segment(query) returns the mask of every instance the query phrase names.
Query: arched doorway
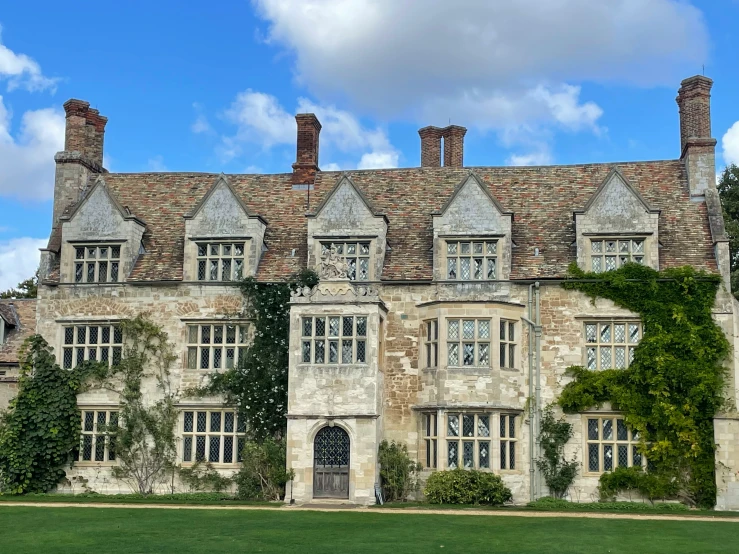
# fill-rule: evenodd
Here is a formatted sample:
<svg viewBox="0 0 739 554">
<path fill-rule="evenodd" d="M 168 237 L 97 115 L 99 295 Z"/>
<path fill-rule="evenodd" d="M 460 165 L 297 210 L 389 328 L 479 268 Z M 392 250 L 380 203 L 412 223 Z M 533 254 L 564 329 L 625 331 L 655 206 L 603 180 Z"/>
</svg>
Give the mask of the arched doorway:
<svg viewBox="0 0 739 554">
<path fill-rule="evenodd" d="M 327 426 L 321 429 L 317 434 L 314 441 L 314 480 L 313 497 L 318 498 L 349 498 L 349 476 L 350 442 L 349 436 L 345 430 L 335 426 L 331 427 Z"/>
</svg>

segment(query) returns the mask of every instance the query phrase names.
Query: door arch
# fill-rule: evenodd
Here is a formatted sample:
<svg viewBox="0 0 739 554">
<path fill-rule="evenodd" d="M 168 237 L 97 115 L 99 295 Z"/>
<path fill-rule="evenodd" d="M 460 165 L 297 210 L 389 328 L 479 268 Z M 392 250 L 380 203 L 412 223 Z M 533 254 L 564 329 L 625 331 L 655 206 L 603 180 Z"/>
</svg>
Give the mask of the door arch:
<svg viewBox="0 0 739 554">
<path fill-rule="evenodd" d="M 350 437 L 345 430 L 336 426 L 326 426 L 319 430 L 314 439 L 314 478 L 313 497 L 318 498 L 349 498 Z"/>
</svg>

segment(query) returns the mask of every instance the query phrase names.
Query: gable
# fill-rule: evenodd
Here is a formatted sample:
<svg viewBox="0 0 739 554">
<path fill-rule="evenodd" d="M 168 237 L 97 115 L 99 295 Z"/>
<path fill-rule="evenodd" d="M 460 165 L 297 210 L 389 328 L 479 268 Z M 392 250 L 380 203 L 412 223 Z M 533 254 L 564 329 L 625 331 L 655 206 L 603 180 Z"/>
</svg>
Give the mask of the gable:
<svg viewBox="0 0 739 554">
<path fill-rule="evenodd" d="M 578 219 L 581 223 L 586 224 L 588 228 L 582 231 L 591 231 L 590 227 L 594 225 L 604 232 L 637 232 L 650 231 L 654 223 L 654 218 L 658 216 L 659 210 L 653 210 L 618 170 L 614 168 L 594 193 L 586 205 L 584 210 L 577 212 L 584 220 Z"/>
<path fill-rule="evenodd" d="M 377 217 L 368 206 L 365 200 L 348 178 L 343 177 L 331 195 L 319 208 L 315 217 L 321 221 L 321 226 L 328 229 L 337 230 L 341 229 L 356 230 L 365 227 L 366 222 Z"/>
<path fill-rule="evenodd" d="M 70 217 L 68 222 L 65 226 L 65 238 L 70 239 L 74 238 L 95 239 L 122 238 L 125 234 L 122 226 L 124 219 L 118 206 L 112 198 L 102 182 L 97 184 Z"/>
<path fill-rule="evenodd" d="M 458 187 L 438 217 L 436 226 L 439 232 L 473 234 L 479 233 L 496 234 L 505 234 L 510 232 L 511 220 L 511 214 L 505 212 L 474 175 L 469 175 Z"/>
<path fill-rule="evenodd" d="M 192 220 L 188 226 L 191 235 L 208 236 L 243 236 L 249 234 L 249 215 L 244 205 L 229 184 L 225 177 L 221 175 L 216 182 L 193 211 L 191 215 L 185 217 Z"/>
</svg>

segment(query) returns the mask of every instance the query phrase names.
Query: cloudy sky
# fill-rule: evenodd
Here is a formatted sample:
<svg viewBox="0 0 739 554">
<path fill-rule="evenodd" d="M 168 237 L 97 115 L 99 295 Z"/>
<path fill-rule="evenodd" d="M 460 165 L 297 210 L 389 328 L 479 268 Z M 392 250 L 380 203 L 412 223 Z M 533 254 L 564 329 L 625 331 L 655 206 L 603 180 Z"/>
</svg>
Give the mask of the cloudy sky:
<svg viewBox="0 0 739 554">
<path fill-rule="evenodd" d="M 30 13 L 27 3 L 14 2 L 0 11 L 0 291 L 32 275 L 49 232 L 55 152 L 63 148 L 63 102 L 72 97 L 87 100 L 109 118 L 105 143 L 105 164 L 110 171 L 288 172 L 294 159 L 295 112 L 314 111 L 323 124 L 320 165 L 327 170 L 419 165 L 418 127 L 452 123 L 467 126 L 465 165 L 537 165 L 677 158 L 680 150 L 675 94 L 681 79 L 702 72 L 715 80 L 713 99 L 713 135 L 718 139 L 717 170 L 739 161 L 739 67 L 734 22 L 739 20 L 739 0 L 405 0 L 213 0 L 195 9 L 173 0 L 106 3 L 78 0 L 74 10 L 59 10 L 57 2 L 38 0 Z"/>
</svg>

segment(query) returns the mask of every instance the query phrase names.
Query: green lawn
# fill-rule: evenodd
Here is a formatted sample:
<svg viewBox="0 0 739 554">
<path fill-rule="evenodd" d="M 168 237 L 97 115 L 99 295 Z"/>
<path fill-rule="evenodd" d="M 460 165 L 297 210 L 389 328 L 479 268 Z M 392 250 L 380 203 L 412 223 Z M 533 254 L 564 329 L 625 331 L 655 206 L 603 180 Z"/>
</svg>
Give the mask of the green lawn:
<svg viewBox="0 0 739 554">
<path fill-rule="evenodd" d="M 249 552 L 310 554 L 315 553 L 362 553 L 425 554 L 431 552 L 454 553 L 555 552 L 578 553 L 704 553 L 737 552 L 738 524 L 723 522 L 618 520 L 606 519 L 542 518 L 395 514 L 356 511 L 324 512 L 301 511 L 296 508 L 276 511 L 71 508 L 26 507 L 3 505 L 0 509 L 0 551 L 14 554 L 102 552 L 107 553 L 186 553 Z"/>
</svg>

